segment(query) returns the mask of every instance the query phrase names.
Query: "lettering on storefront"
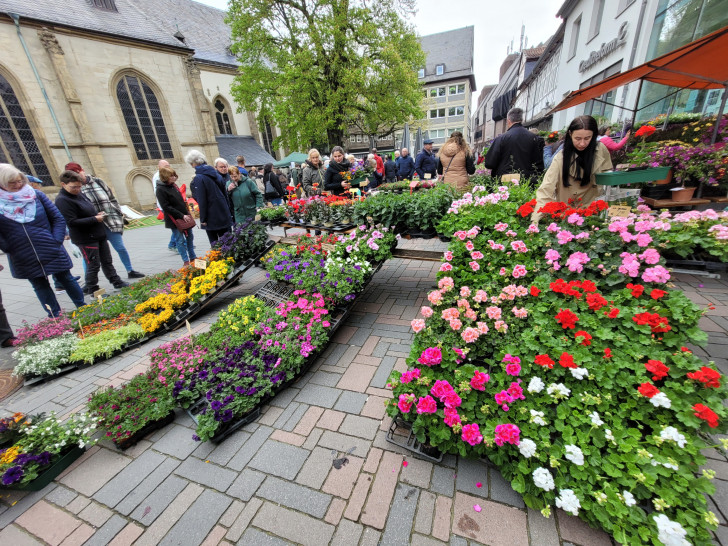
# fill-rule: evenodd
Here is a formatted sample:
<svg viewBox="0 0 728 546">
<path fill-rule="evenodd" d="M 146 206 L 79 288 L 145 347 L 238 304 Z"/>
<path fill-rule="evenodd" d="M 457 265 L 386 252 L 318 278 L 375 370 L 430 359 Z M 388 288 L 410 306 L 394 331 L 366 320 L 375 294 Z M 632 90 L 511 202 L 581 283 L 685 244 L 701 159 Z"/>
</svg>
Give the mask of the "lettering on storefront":
<svg viewBox="0 0 728 546">
<path fill-rule="evenodd" d="M 581 61 L 579 65 L 579 72 L 584 72 L 603 59 L 607 57 L 626 43 L 628 24 L 627 20 L 619 27 L 618 36 L 608 42 L 602 44 L 599 49 L 591 52 L 586 60 Z"/>
</svg>

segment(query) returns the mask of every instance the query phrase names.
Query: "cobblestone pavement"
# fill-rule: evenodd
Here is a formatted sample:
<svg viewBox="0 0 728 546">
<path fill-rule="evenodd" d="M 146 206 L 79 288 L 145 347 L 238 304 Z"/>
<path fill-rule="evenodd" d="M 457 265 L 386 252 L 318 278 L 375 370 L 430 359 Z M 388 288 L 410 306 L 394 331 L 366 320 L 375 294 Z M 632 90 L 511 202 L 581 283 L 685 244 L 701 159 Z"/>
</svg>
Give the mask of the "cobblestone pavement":
<svg viewBox="0 0 728 546">
<path fill-rule="evenodd" d="M 321 545 L 428 544 L 555 545 L 611 545 L 611 537 L 558 510 L 549 520 L 527 507 L 496 469 L 478 461 L 446 456 L 439 465 L 423 461 L 384 440 L 390 423 L 382 404 L 391 394 L 384 386 L 392 369 L 404 370 L 412 336 L 409 326 L 433 284 L 438 266 L 432 262 L 392 259 L 382 267 L 324 353 L 305 376 L 275 398 L 258 419 L 219 444 L 193 442 L 193 421 L 180 411 L 174 422 L 123 453 L 103 440 L 42 491 L 32 493 L 2 492 L 0 508 L 0 544 L 90 544 L 302 544 Z M 25 387 L 2 402 L 2 413 L 52 411 L 64 416 L 81 409 L 90 393 L 104 385 L 118 385 L 144 369 L 148 351 L 187 332 L 179 330 L 105 362 L 30 388 Z M 681 275 L 678 284 L 697 304 L 716 304 L 700 324 L 711 335 L 707 348 L 696 352 L 715 361 L 728 374 L 728 282 Z M 128 232 L 124 235 L 136 269 L 150 273 L 177 266 L 181 259 L 165 249 L 169 231 L 157 226 Z M 2 278 L 2 291 L 13 327 L 43 315 L 28 282 L 8 280 L 7 269 Z M 717 492 L 710 503 L 721 522 L 716 542 L 728 546 L 728 461 L 711 449 L 707 466 L 717 471 Z M 233 299 L 254 292 L 265 280 L 261 269 L 247 271 L 240 285 L 223 295 L 191 326 L 202 332 Z M 443 250 L 445 245 L 436 241 L 402 241 L 402 247 Z M 353 448 L 346 465 L 336 470 L 331 462 Z M 206 237 L 198 232 L 198 253 L 207 249 Z M 472 509 L 477 502 L 483 508 L 479 514 Z M 9 350 L 0 354 L 7 362 Z"/>
</svg>

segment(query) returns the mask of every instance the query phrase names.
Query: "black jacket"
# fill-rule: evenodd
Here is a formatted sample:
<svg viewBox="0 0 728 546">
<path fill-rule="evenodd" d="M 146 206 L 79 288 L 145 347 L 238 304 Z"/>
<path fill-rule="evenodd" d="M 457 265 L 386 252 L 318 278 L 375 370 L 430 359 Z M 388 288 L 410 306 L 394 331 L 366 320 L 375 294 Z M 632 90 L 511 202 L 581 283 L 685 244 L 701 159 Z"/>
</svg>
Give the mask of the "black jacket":
<svg viewBox="0 0 728 546">
<path fill-rule="evenodd" d="M 278 175 L 273 171 L 268 172 L 270 173 L 264 174 L 263 178 L 263 182 L 265 185 L 265 190 L 264 197 L 266 200 L 270 200 L 284 197 L 286 194 L 280 182 Z M 268 191 L 269 187 L 268 183 L 269 181 L 275 191 L 271 192 Z"/>
<path fill-rule="evenodd" d="M 523 127 L 519 122 L 511 126 L 507 132 L 497 137 L 485 156 L 484 164 L 486 168 L 491 169 L 493 175 L 499 177 L 505 174 L 520 173 L 525 178 L 534 178 L 542 173 L 544 169 L 542 149 L 539 144 L 539 137 Z"/>
<path fill-rule="evenodd" d="M 199 204 L 201 228 L 211 230 L 223 230 L 232 226 L 233 222 L 227 195 L 227 190 L 220 174 L 210 165 L 204 164 L 195 167 L 196 175 L 190 185 L 193 197 Z"/>
<path fill-rule="evenodd" d="M 427 173 L 431 174 L 431 178 L 436 178 L 437 172 L 438 157 L 433 152 L 428 152 L 424 149 L 418 153 L 415 162 L 415 169 L 421 180 L 425 180 L 425 174 Z"/>
<path fill-rule="evenodd" d="M 160 180 L 156 184 L 156 198 L 164 214 L 165 227 L 170 229 L 176 227 L 171 218 L 180 220 L 186 215 L 190 214 L 189 210 L 176 184 L 167 184 Z"/>
<path fill-rule="evenodd" d="M 99 222 L 96 218 L 97 212 L 93 204 L 82 194 L 74 195 L 62 188 L 56 198 L 55 203 L 56 206 L 63 216 L 68 227 L 71 240 L 76 245 L 84 245 L 91 244 L 106 239 L 106 234 L 103 222 Z"/>
<path fill-rule="evenodd" d="M 330 162 L 325 174 L 324 183 L 325 190 L 333 192 L 336 195 L 341 195 L 346 191 L 342 186 L 343 179 L 341 173 L 349 170 L 351 166 L 350 162 L 345 159 L 340 163 L 338 163 L 332 159 Z"/>
<path fill-rule="evenodd" d="M 384 166 L 384 173 L 385 179 L 395 179 L 397 176 L 397 167 L 395 162 L 390 157 L 385 161 Z"/>
</svg>

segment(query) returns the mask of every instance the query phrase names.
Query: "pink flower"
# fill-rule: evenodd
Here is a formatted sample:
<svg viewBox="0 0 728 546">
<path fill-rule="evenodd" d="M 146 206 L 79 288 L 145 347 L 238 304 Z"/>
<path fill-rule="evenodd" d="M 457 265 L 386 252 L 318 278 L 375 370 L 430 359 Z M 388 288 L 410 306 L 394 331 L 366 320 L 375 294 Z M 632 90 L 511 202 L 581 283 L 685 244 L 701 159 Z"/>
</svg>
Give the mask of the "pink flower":
<svg viewBox="0 0 728 546">
<path fill-rule="evenodd" d="M 473 298 L 475 302 L 480 303 L 487 301 L 488 297 L 488 296 L 487 292 L 481 289 L 476 292 L 476 294 L 474 298 Z"/>
<path fill-rule="evenodd" d="M 521 365 L 517 363 L 511 362 L 507 364 L 506 365 L 506 373 L 509 375 L 514 376 L 518 376 L 521 370 Z"/>
<path fill-rule="evenodd" d="M 638 246 L 643 248 L 648 246 L 652 241 L 652 237 L 649 234 L 645 233 L 640 233 L 640 234 L 636 236 L 636 239 Z"/>
<path fill-rule="evenodd" d="M 460 295 L 463 299 L 464 298 L 470 297 L 471 293 L 471 291 L 469 287 L 467 286 L 462 286 L 460 290 Z"/>
<path fill-rule="evenodd" d="M 469 264 L 470 268 L 474 271 L 478 271 L 480 269 L 480 265 L 475 261 L 470 261 Z"/>
<path fill-rule="evenodd" d="M 646 282 L 666 283 L 670 280 L 671 276 L 668 270 L 661 266 L 658 265 L 650 268 L 646 268 L 642 276 L 642 280 Z"/>
<path fill-rule="evenodd" d="M 462 401 L 458 394 L 453 390 L 444 395 L 441 400 L 444 403 L 446 407 L 451 408 L 456 408 L 461 405 Z"/>
<path fill-rule="evenodd" d="M 428 413 L 435 413 L 437 410 L 437 406 L 435 400 L 429 395 L 420 398 L 417 405 L 417 414 Z"/>
<path fill-rule="evenodd" d="M 461 334 L 462 339 L 467 343 L 472 343 L 476 341 L 480 335 L 477 329 L 471 327 L 467 327 Z"/>
<path fill-rule="evenodd" d="M 508 328 L 508 324 L 501 320 L 497 320 L 494 324 L 495 329 L 500 332 L 503 333 L 507 332 Z"/>
<path fill-rule="evenodd" d="M 474 249 L 474 244 L 472 241 L 468 241 L 465 246 L 468 251 L 473 251 Z"/>
<path fill-rule="evenodd" d="M 454 282 L 452 278 L 450 277 L 442 277 L 438 282 L 438 288 L 444 293 L 448 291 L 454 287 Z"/>
<path fill-rule="evenodd" d="M 479 426 L 475 423 L 471 424 L 462 426 L 462 440 L 468 443 L 472 446 L 477 445 L 483 441 L 483 437 L 479 430 Z"/>
<path fill-rule="evenodd" d="M 432 395 L 442 401 L 443 397 L 447 394 L 453 391 L 453 387 L 445 380 L 436 380 L 433 386 L 430 391 Z"/>
<path fill-rule="evenodd" d="M 527 275 L 527 270 L 525 266 L 521 264 L 515 266 L 512 275 L 515 278 L 519 278 L 524 276 Z"/>
<path fill-rule="evenodd" d="M 563 230 L 558 233 L 557 237 L 558 243 L 562 245 L 567 243 L 573 240 L 574 236 L 573 235 L 570 231 L 566 230 Z"/>
<path fill-rule="evenodd" d="M 478 251 L 475 251 L 471 253 L 471 258 L 474 260 L 479 260 L 483 258 L 484 256 L 482 252 Z"/>
<path fill-rule="evenodd" d="M 520 442 L 520 429 L 515 425 L 509 423 L 497 425 L 495 428 L 495 440 L 496 445 L 501 446 L 507 443 L 514 445 L 518 445 Z"/>
<path fill-rule="evenodd" d="M 453 319 L 449 321 L 450 328 L 454 331 L 459 331 L 462 326 L 462 324 L 461 320 L 457 319 Z"/>
<path fill-rule="evenodd" d="M 493 320 L 498 319 L 500 319 L 502 315 L 502 311 L 500 307 L 494 306 L 490 306 L 486 308 L 486 313 L 489 319 Z"/>
<path fill-rule="evenodd" d="M 550 264 L 560 259 L 561 256 L 559 252 L 553 249 L 549 249 L 545 254 L 545 257 L 548 263 Z"/>
<path fill-rule="evenodd" d="M 513 314 L 518 318 L 527 318 L 528 314 L 528 312 L 526 308 L 525 307 L 519 308 L 515 306 L 512 309 Z"/>
<path fill-rule="evenodd" d="M 477 314 L 473 309 L 469 308 L 468 308 L 466 312 L 464 313 L 465 317 L 473 321 L 477 320 Z"/>
<path fill-rule="evenodd" d="M 525 399 L 522 388 L 518 382 L 512 382 L 507 390 L 508 394 L 512 397 L 512 401 L 519 399 Z"/>
<path fill-rule="evenodd" d="M 422 306 L 420 311 L 422 315 L 426 318 L 432 317 L 433 313 L 433 309 L 427 306 Z"/>
<path fill-rule="evenodd" d="M 428 294 L 428 301 L 434 305 L 438 305 L 442 300 L 442 293 L 438 290 L 434 290 Z"/>
<path fill-rule="evenodd" d="M 524 242 L 519 240 L 520 241 L 517 241 L 511 242 L 511 248 L 516 252 L 523 253 L 527 253 L 528 249 Z"/>
<path fill-rule="evenodd" d="M 448 263 L 442 263 L 439 269 L 440 272 L 447 272 L 452 270 L 453 268 L 452 264 Z"/>
<path fill-rule="evenodd" d="M 503 232 L 508 228 L 508 224 L 507 223 L 500 222 L 496 224 L 495 224 L 494 228 L 496 231 Z"/>
<path fill-rule="evenodd" d="M 477 322 L 477 326 L 480 333 L 483 334 L 487 334 L 489 330 L 487 323 L 483 322 Z"/>
<path fill-rule="evenodd" d="M 654 249 L 648 248 L 643 253 L 639 255 L 639 258 L 649 265 L 654 265 L 658 263 L 660 259 L 660 255 L 658 251 Z"/>
<path fill-rule="evenodd" d="M 497 404 L 501 406 L 504 411 L 508 411 L 508 407 L 507 404 L 513 402 L 513 397 L 505 390 L 503 390 L 493 396 Z"/>
<path fill-rule="evenodd" d="M 568 223 L 572 224 L 576 224 L 577 226 L 581 226 L 584 222 L 584 218 L 578 214 L 574 213 L 570 215 L 567 218 Z"/>
<path fill-rule="evenodd" d="M 418 333 L 425 328 L 425 321 L 422 319 L 415 319 L 411 321 L 411 326 L 414 332 Z"/>
<path fill-rule="evenodd" d="M 399 381 L 404 384 L 408 384 L 415 379 L 419 378 L 422 372 L 418 368 L 414 368 L 403 373 Z"/>
<path fill-rule="evenodd" d="M 428 366 L 439 365 L 442 361 L 442 353 L 440 348 L 435 347 L 431 347 L 424 350 L 421 354 L 417 361 L 421 364 Z"/>
<path fill-rule="evenodd" d="M 489 374 L 475 370 L 473 377 L 471 378 L 470 385 L 473 389 L 481 391 L 485 391 L 485 383 L 489 382 Z"/>
<path fill-rule="evenodd" d="M 398 407 L 401 412 L 405 413 L 409 413 L 413 404 L 415 400 L 415 394 L 400 394 L 398 402 Z"/>
<path fill-rule="evenodd" d="M 446 251 L 444 254 L 444 258 L 448 261 L 452 261 L 453 257 L 453 252 L 451 251 Z"/>
<path fill-rule="evenodd" d="M 454 236 L 458 238 L 462 241 L 464 241 L 467 235 L 468 234 L 464 231 L 458 231 L 454 233 Z"/>
<path fill-rule="evenodd" d="M 447 426 L 452 427 L 456 424 L 460 424 L 461 420 L 458 413 L 456 409 L 452 408 L 447 408 L 447 406 L 444 410 L 444 414 L 445 416 L 444 421 Z"/>
<path fill-rule="evenodd" d="M 456 308 L 452 308 L 452 307 L 442 311 L 441 316 L 443 320 L 445 320 L 449 321 L 460 317 L 460 311 Z"/>
<path fill-rule="evenodd" d="M 547 231 L 554 233 L 555 232 L 559 232 L 561 229 L 556 223 L 552 222 L 547 228 Z"/>
</svg>

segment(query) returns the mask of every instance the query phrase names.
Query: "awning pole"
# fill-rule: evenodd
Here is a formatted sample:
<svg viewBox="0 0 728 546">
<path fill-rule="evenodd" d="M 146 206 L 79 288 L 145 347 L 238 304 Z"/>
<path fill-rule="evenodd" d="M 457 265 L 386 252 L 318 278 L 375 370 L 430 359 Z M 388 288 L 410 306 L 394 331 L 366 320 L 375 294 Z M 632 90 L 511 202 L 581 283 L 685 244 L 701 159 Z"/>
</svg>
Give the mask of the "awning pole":
<svg viewBox="0 0 728 546">
<path fill-rule="evenodd" d="M 638 90 L 636 98 L 634 107 L 633 114 L 630 126 L 630 129 L 634 127 L 637 111 L 638 113 L 639 101 L 640 97 L 644 80 L 640 78 L 639 83 Z"/>
<path fill-rule="evenodd" d="M 719 131 L 720 124 L 722 116 L 725 110 L 726 102 L 727 97 L 728 99 L 728 86 L 727 84 L 723 91 L 721 103 L 716 116 L 716 122 L 714 127 L 712 136 L 711 140 L 711 144 L 715 144 Z"/>
</svg>

